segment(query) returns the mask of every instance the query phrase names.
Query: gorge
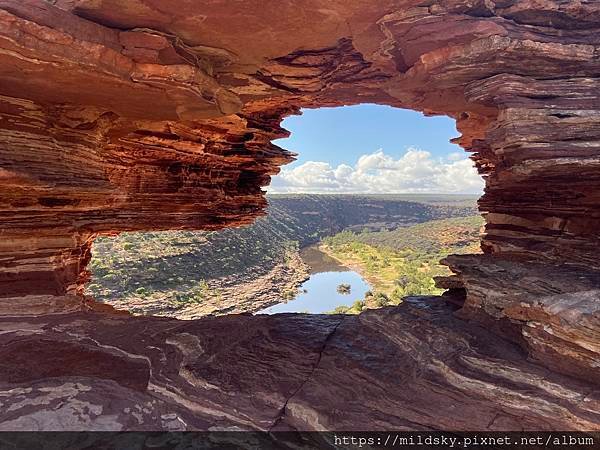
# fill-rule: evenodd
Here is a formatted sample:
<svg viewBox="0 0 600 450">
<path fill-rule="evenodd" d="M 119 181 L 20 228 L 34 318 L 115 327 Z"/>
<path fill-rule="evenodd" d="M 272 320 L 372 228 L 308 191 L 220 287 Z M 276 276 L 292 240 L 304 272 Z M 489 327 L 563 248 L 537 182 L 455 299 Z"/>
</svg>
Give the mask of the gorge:
<svg viewBox="0 0 600 450">
<path fill-rule="evenodd" d="M 306 279 L 314 272 L 328 272 L 333 264 L 323 261 L 323 254 L 318 250 L 306 252 L 312 246 L 319 246 L 322 239 L 342 231 L 360 233 L 399 228 L 422 238 L 424 246 L 416 239 L 403 239 L 395 234 L 388 237 L 395 242 L 402 241 L 404 246 L 413 248 L 423 263 L 430 261 L 440 270 L 427 270 L 428 278 L 449 273 L 437 262 L 449 253 L 466 253 L 460 246 L 466 241 L 474 244 L 472 253 L 477 252 L 481 220 L 456 227 L 455 222 L 476 213 L 476 196 L 410 195 L 325 195 L 288 194 L 268 196 L 269 204 L 266 215 L 257 219 L 252 225 L 215 231 L 195 231 L 137 232 L 96 238 L 94 242 L 89 267 L 91 277 L 84 294 L 135 314 L 151 314 L 186 319 L 195 319 L 209 314 L 250 313 L 293 299 L 304 281 L 318 287 Z M 322 295 L 312 291 L 308 295 L 316 303 L 329 304 L 330 308 L 316 308 L 325 313 L 341 305 L 334 302 L 336 283 Z M 428 229 L 439 223 L 440 232 L 451 236 L 442 244 L 453 251 L 442 251 L 435 239 L 427 239 L 422 229 L 414 228 L 419 222 Z M 412 288 L 410 295 L 427 294 L 432 292 Z M 410 253 L 411 267 L 420 265 Z M 339 278 L 335 273 L 317 278 Z M 306 311 L 302 307 L 295 312 Z"/>
<path fill-rule="evenodd" d="M 449 429 L 454 430 L 600 430 L 600 4 L 592 0 L 513 0 L 249 1 L 133 0 L 0 0 L 0 359 L 0 430 L 191 430 L 228 429 L 291 430 Z M 270 142 L 286 135 L 281 120 L 303 108 L 375 103 L 453 117 L 462 136 L 455 140 L 470 154 L 487 186 L 478 206 L 486 221 L 481 254 L 449 256 L 443 261 L 455 275 L 437 280 L 453 299 L 452 306 L 439 298 L 411 298 L 400 305 L 356 315 L 232 315 L 187 321 L 156 317 L 134 317 L 84 295 L 94 238 L 129 231 L 218 229 L 252 223 L 267 207 L 263 187 L 293 155 Z"/>
</svg>

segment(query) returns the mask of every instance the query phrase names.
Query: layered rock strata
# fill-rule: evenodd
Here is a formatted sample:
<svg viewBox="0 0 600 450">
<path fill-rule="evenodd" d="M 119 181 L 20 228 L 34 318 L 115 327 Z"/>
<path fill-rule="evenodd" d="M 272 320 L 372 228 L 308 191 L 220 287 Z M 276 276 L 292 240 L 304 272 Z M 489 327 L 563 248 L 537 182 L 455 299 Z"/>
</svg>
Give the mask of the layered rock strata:
<svg viewBox="0 0 600 450">
<path fill-rule="evenodd" d="M 536 363 L 587 383 L 598 383 L 599 362 L 598 297 L 600 262 L 600 96 L 600 4 L 594 1 L 504 0 L 394 0 L 346 2 L 310 0 L 289 3 L 267 0 L 235 5 L 226 0 L 206 2 L 141 0 L 118 2 L 111 0 L 0 0 L 0 307 L 7 315 L 25 300 L 42 312 L 66 304 L 63 298 L 80 298 L 94 236 L 128 230 L 211 229 L 244 224 L 261 214 L 266 203 L 261 189 L 292 155 L 269 142 L 287 134 L 280 126 L 282 118 L 302 108 L 371 102 L 453 116 L 462 135 L 455 140 L 468 151 L 487 184 L 480 206 L 488 224 L 481 243 L 485 255 L 448 258 L 448 263 L 458 276 L 450 281 L 455 291 L 465 288 L 465 301 L 459 315 L 517 343 Z M 570 426 L 590 426 L 598 418 L 575 413 Z M 310 319 L 325 331 L 333 319 Z M 248 325 L 232 321 L 233 333 L 241 333 Z M 372 346 L 366 352 L 376 358 L 380 350 Z M 509 429 L 514 422 L 492 421 Z M 82 376 L 74 360 L 72 375 Z M 105 322 L 95 315 L 98 332 Z M 33 348 L 25 344 L 10 355 Z M 212 327 L 203 321 L 189 327 Z M 437 417 L 430 426 L 444 425 Z"/>
<path fill-rule="evenodd" d="M 0 429 L 145 430 L 251 430 L 274 431 L 305 430 L 501 430 L 600 430 L 600 392 L 596 383 L 580 381 L 551 372 L 527 360 L 517 345 L 499 339 L 493 333 L 453 317 L 438 299 L 410 299 L 398 308 L 372 309 L 358 316 L 284 314 L 269 316 L 231 315 L 190 321 L 90 311 L 68 311 L 40 316 L 18 315 L 2 318 L 0 384 Z"/>
</svg>

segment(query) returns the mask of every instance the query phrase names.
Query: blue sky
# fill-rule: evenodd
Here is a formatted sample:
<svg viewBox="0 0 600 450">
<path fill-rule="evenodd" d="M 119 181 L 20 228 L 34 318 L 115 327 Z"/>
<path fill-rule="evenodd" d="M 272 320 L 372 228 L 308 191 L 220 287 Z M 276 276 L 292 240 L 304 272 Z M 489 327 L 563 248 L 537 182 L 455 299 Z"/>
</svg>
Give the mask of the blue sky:
<svg viewBox="0 0 600 450">
<path fill-rule="evenodd" d="M 290 168 L 308 161 L 324 160 L 333 165 L 344 163 L 351 164 L 356 162 L 361 155 L 382 149 L 391 156 L 399 157 L 410 147 L 429 150 L 434 156 L 445 156 L 453 152 L 463 152 L 460 147 L 448 141 L 452 138 L 459 136 L 453 119 L 444 116 L 426 117 L 415 111 L 370 104 L 332 108 L 306 109 L 302 115 L 289 117 L 284 120 L 283 127 L 293 133 L 289 138 L 277 140 L 273 143 L 300 154 L 298 160 L 286 167 Z"/>
<path fill-rule="evenodd" d="M 304 110 L 302 115 L 287 117 L 282 125 L 292 133 L 289 138 L 273 141 L 278 145 L 299 154 L 298 160 L 284 167 L 279 175 L 274 178 L 268 192 L 344 193 L 482 193 L 483 182 L 474 170 L 466 152 L 448 140 L 458 136 L 454 120 L 447 117 L 426 117 L 418 112 L 370 104 L 344 107 L 312 109 Z"/>
</svg>

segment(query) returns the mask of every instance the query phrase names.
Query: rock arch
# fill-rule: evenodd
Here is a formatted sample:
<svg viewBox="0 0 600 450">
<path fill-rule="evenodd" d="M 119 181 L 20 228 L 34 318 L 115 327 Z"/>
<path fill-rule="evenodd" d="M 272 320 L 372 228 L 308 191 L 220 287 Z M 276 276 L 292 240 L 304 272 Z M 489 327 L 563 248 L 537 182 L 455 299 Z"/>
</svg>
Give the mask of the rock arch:
<svg viewBox="0 0 600 450">
<path fill-rule="evenodd" d="M 215 229 L 249 222 L 262 213 L 266 203 L 261 188 L 293 156 L 270 141 L 287 134 L 280 126 L 282 118 L 302 108 L 371 102 L 453 116 L 462 135 L 457 141 L 471 155 L 487 184 L 479 206 L 487 221 L 481 256 L 452 256 L 445 261 L 456 275 L 439 283 L 454 289 L 467 289 L 459 326 L 453 317 L 449 328 L 466 326 L 464 319 L 474 323 L 466 335 L 473 337 L 478 323 L 519 345 L 531 360 L 557 373 L 561 383 L 599 383 L 600 245 L 600 80 L 600 5 L 587 1 L 568 2 L 497 0 L 397 0 L 345 2 L 315 0 L 246 2 L 234 11 L 227 0 L 206 3 L 139 0 L 124 3 L 111 0 L 4 0 L 0 2 L 0 177 L 1 181 L 0 304 L 7 316 L 53 313 L 96 308 L 81 297 L 92 240 L 97 233 L 178 228 Z M 599 417 L 564 400 L 560 426 L 598 428 Z M 198 338 L 178 336 L 175 345 L 186 358 Z M 542 375 L 522 360 L 520 381 Z M 303 326 L 329 330 L 329 319 L 309 319 Z M 514 426 L 515 421 L 497 411 L 499 428 Z M 488 358 L 519 359 L 507 350 L 495 356 L 481 348 Z M 549 417 L 531 413 L 531 425 L 543 423 Z M 439 417 L 426 426 L 451 426 Z M 266 423 L 254 417 L 247 422 L 264 429 Z M 425 425 L 414 418 L 406 427 Z M 375 317 L 367 334 L 378 328 Z M 196 365 L 197 374 L 210 369 Z"/>
</svg>

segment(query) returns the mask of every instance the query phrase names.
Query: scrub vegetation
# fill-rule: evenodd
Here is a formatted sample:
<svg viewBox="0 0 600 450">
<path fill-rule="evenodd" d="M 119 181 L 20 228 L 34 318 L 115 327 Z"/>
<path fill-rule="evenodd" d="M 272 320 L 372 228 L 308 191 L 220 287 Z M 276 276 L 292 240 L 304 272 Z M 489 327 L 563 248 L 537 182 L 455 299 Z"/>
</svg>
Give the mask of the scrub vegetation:
<svg viewBox="0 0 600 450">
<path fill-rule="evenodd" d="M 399 304 L 404 297 L 415 295 L 439 295 L 444 291 L 436 288 L 433 277 L 451 274 L 448 268 L 439 264 L 440 260 L 450 254 L 479 253 L 479 234 L 484 221 L 480 215 L 472 216 L 429 221 L 425 223 L 390 231 L 376 232 L 365 231 L 360 233 L 345 231 L 323 239 L 320 249 L 345 265 L 358 271 L 373 287 L 373 291 L 367 293 L 365 297 L 350 307 L 338 307 L 334 312 L 358 313 L 366 307 L 376 307 Z"/>
<path fill-rule="evenodd" d="M 396 287 L 412 292 L 421 267 L 417 259 L 422 246 L 415 249 L 410 258 L 403 255 L 409 250 L 390 248 L 398 232 L 414 225 L 423 224 L 423 239 L 428 240 L 425 222 L 450 217 L 472 215 L 475 211 L 474 197 L 406 195 L 298 195 L 269 196 L 268 214 L 250 226 L 222 230 L 217 232 L 181 231 L 138 233 L 124 233 L 115 237 L 99 237 L 94 244 L 91 264 L 92 280 L 87 289 L 87 293 L 104 302 L 119 302 L 119 308 L 136 303 L 135 312 L 160 314 L 159 305 L 167 305 L 171 311 L 206 304 L 211 306 L 205 312 L 215 313 L 241 311 L 234 306 L 239 303 L 256 301 L 256 309 L 275 299 L 293 299 L 306 274 L 298 254 L 300 248 L 317 243 L 329 236 L 336 236 L 326 241 L 340 258 L 352 258 L 363 266 L 367 275 L 381 269 L 381 292 L 391 295 Z M 404 287 L 402 280 L 391 280 L 403 267 L 416 273 Z M 427 278 L 434 270 L 422 274 L 421 286 L 427 285 Z M 144 304 L 152 304 L 154 309 L 146 312 Z M 253 311 L 251 304 L 242 311 Z M 254 281 L 252 290 L 245 289 Z"/>
</svg>

